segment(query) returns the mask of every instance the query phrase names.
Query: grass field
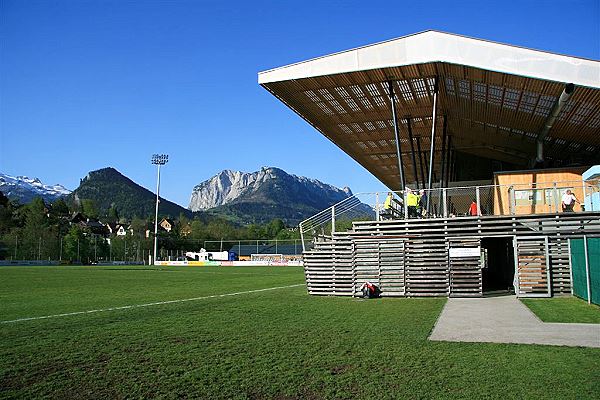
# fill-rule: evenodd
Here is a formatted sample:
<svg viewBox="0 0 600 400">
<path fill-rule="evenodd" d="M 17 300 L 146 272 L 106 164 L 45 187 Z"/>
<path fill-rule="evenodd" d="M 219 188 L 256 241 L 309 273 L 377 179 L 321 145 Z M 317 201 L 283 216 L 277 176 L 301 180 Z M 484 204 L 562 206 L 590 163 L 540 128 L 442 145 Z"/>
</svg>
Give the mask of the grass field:
<svg viewBox="0 0 600 400">
<path fill-rule="evenodd" d="M 555 297 L 557 298 L 537 299 L 522 299 L 521 301 L 540 318 L 543 322 L 572 323 L 591 323 L 600 324 L 600 307 L 596 305 L 587 303 L 587 302 L 576 297 Z"/>
<path fill-rule="evenodd" d="M 370 300 L 308 296 L 303 285 L 224 297 L 207 296 L 302 284 L 304 280 L 301 268 L 120 267 L 0 267 L 0 319 L 4 321 L 189 298 L 197 300 L 0 324 L 0 398 L 231 398 L 235 399 L 408 398 L 549 398 L 570 399 L 597 398 L 600 391 L 600 349 L 501 344 L 429 342 L 427 338 L 446 299 L 384 299 Z"/>
</svg>

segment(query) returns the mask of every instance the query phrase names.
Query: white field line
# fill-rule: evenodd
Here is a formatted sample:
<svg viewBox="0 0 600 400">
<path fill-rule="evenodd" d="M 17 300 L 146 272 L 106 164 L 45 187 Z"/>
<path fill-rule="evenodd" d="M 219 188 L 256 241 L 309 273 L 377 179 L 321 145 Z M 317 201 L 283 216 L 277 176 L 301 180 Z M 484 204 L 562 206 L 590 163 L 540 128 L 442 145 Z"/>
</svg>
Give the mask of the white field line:
<svg viewBox="0 0 600 400">
<path fill-rule="evenodd" d="M 96 313 L 112 311 L 132 309 L 152 306 L 178 303 L 217 298 L 255 293 L 274 290 L 296 287 L 305 285 L 303 282 L 302 284 L 298 284 L 260 289 L 240 292 L 230 293 L 183 299 L 157 302 L 133 305 L 129 305 L 123 306 L 74 312 L 35 317 L 31 317 L 0 321 L 1 324 L 6 324 L 27 321 L 46 319 L 70 316 Z"/>
</svg>

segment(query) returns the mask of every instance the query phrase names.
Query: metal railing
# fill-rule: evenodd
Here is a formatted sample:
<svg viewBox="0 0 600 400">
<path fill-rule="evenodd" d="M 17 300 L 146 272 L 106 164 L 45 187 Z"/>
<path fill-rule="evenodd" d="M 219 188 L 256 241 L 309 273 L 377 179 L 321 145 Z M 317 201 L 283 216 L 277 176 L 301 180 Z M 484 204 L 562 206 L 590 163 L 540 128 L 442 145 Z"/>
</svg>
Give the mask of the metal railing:
<svg viewBox="0 0 600 400">
<path fill-rule="evenodd" d="M 378 192 L 371 192 L 369 193 L 357 193 L 337 203 L 326 209 L 299 223 L 299 229 L 303 250 L 304 251 L 311 246 L 314 239 L 320 236 L 324 237 L 332 234 L 338 230 L 348 227 L 349 228 L 348 224 L 355 220 L 373 220 L 374 217 L 378 219 L 378 210 L 377 205 L 380 201 Z"/>
<path fill-rule="evenodd" d="M 459 186 L 442 188 L 438 187 L 427 190 L 421 190 L 417 196 L 417 206 L 410 205 L 409 192 L 418 193 L 411 190 L 388 192 L 368 192 L 356 194 L 337 203 L 300 223 L 299 228 L 303 250 L 311 247 L 315 240 L 326 237 L 340 230 L 340 225 L 349 230 L 352 226 L 347 221 L 417 218 L 445 218 L 493 215 L 501 216 L 510 215 L 526 215 L 567 212 L 562 205 L 564 195 L 569 189 L 577 200 L 572 211 L 600 211 L 600 180 L 585 181 L 570 181 L 520 183 L 497 185 Z M 385 207 L 384 202 L 389 192 L 393 194 L 393 200 L 390 207 Z M 370 209 L 372 213 L 355 213 L 358 209 L 363 210 Z M 345 220 L 346 224 L 339 223 Z"/>
</svg>

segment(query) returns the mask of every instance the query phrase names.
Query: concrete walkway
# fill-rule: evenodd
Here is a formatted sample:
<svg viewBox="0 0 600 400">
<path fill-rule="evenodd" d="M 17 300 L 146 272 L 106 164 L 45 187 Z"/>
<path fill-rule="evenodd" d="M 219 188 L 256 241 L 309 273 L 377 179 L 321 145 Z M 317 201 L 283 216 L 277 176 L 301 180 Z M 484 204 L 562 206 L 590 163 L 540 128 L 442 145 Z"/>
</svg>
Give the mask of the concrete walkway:
<svg viewBox="0 0 600 400">
<path fill-rule="evenodd" d="M 536 344 L 592 347 L 600 348 L 600 324 L 556 323 L 544 323 L 514 296 L 478 298 L 449 298 L 429 338 L 435 341 L 479 342 Z"/>
</svg>

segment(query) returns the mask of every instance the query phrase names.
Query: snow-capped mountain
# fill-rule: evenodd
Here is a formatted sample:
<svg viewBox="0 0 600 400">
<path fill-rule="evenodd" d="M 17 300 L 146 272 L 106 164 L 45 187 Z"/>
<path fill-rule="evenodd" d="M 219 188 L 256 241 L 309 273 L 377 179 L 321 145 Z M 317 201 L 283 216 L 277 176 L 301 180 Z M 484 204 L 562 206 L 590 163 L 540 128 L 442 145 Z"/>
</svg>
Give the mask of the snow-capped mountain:
<svg viewBox="0 0 600 400">
<path fill-rule="evenodd" d="M 280 218 L 291 226 L 352 195 L 351 190 L 346 187 L 341 189 L 317 180 L 289 174 L 279 168 L 271 167 L 264 167 L 259 171 L 249 173 L 227 170 L 223 171 L 211 178 L 194 187 L 188 208 L 193 211 L 210 210 L 219 214 L 227 215 L 245 223 L 252 222 L 267 222 L 274 218 Z M 369 214 L 373 211 L 367 206 L 357 208 L 357 212 Z"/>
<path fill-rule="evenodd" d="M 0 191 L 11 200 L 15 200 L 23 204 L 28 203 L 36 197 L 42 197 L 45 201 L 52 202 L 62 196 L 66 196 L 72 192 L 60 184 L 50 185 L 43 184 L 38 178 L 31 178 L 24 176 L 18 176 L 14 177 L 6 174 L 0 173 Z"/>
</svg>

